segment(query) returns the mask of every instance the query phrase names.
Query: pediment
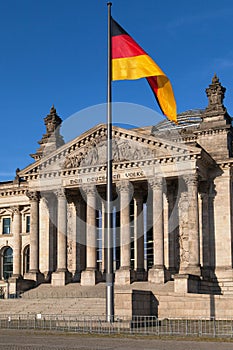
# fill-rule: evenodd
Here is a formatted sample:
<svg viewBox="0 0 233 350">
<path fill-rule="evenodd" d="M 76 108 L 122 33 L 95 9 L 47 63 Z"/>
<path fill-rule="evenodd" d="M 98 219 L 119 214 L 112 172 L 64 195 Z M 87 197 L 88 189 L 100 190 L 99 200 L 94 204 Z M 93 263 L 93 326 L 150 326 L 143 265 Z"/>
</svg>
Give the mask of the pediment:
<svg viewBox="0 0 233 350">
<path fill-rule="evenodd" d="M 105 124 L 100 124 L 67 143 L 55 151 L 32 164 L 20 171 L 19 176 L 24 177 L 35 174 L 49 172 L 53 172 L 83 168 L 87 168 L 106 165 L 106 146 L 107 148 L 106 138 L 107 132 Z M 144 162 L 147 160 L 152 160 L 189 155 L 200 153 L 200 149 L 196 147 L 192 147 L 182 144 L 170 141 L 167 139 L 158 139 L 151 135 L 143 133 L 135 129 L 129 130 L 114 126 L 113 127 L 112 152 L 113 158 L 113 163 L 138 162 Z"/>
</svg>

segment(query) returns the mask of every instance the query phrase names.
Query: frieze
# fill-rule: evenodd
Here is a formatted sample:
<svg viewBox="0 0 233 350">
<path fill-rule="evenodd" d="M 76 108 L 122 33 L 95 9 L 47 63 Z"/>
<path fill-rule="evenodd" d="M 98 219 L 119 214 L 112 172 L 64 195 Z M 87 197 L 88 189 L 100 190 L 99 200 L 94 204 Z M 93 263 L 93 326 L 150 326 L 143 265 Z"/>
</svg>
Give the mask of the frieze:
<svg viewBox="0 0 233 350">
<path fill-rule="evenodd" d="M 64 169 L 68 169 L 80 167 L 92 166 L 97 165 L 106 164 L 106 141 L 101 141 L 100 143 L 98 139 L 93 141 L 90 145 L 82 148 L 76 153 L 67 156 L 64 162 L 63 167 Z M 120 162 L 130 160 L 143 160 L 149 158 L 153 158 L 155 155 L 155 150 L 151 150 L 150 148 L 140 145 L 138 142 L 118 139 L 112 141 L 112 146 L 113 162 Z"/>
</svg>

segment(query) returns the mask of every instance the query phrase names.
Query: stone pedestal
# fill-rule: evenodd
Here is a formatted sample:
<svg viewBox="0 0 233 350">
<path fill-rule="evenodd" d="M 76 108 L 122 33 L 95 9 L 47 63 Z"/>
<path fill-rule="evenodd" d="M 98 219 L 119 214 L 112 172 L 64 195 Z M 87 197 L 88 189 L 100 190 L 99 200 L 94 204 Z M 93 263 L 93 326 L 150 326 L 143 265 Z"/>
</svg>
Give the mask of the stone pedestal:
<svg viewBox="0 0 233 350">
<path fill-rule="evenodd" d="M 151 283 L 158 283 L 163 284 L 165 281 L 165 274 L 164 267 L 157 267 L 155 266 L 151 268 L 148 273 L 148 281 Z"/>
<path fill-rule="evenodd" d="M 24 274 L 24 279 L 29 280 L 35 281 L 37 283 L 35 284 L 39 284 L 43 282 L 44 282 L 44 275 L 39 272 L 29 271 L 29 272 Z"/>
<path fill-rule="evenodd" d="M 131 319 L 134 315 L 138 316 L 140 315 L 144 316 L 148 316 L 152 315 L 152 303 L 154 303 L 154 299 L 151 291 L 131 290 L 123 290 L 119 289 L 115 289 L 114 296 L 114 308 L 116 317 L 125 319 L 126 318 Z"/>
<path fill-rule="evenodd" d="M 136 280 L 139 281 L 147 281 L 148 275 L 148 274 L 145 270 L 145 269 L 138 268 L 136 271 Z"/>
<path fill-rule="evenodd" d="M 174 276 L 174 289 L 175 293 L 198 293 L 199 289 L 200 280 L 198 276 L 196 276 L 188 274 L 178 274 Z"/>
<path fill-rule="evenodd" d="M 81 285 L 84 286 L 92 286 L 97 285 L 95 284 L 101 280 L 101 274 L 100 272 L 93 269 L 88 270 L 88 269 L 86 270 L 81 272 Z"/>
<path fill-rule="evenodd" d="M 132 270 L 128 269 L 125 269 L 121 268 L 115 272 L 115 284 L 120 285 L 128 285 L 132 283 L 132 282 L 136 280 L 136 272 Z"/>
<path fill-rule="evenodd" d="M 3 280 L 1 281 L 0 279 L 0 289 L 1 295 L 4 299 L 8 299 L 9 297 L 9 285 L 8 281 Z"/>
<path fill-rule="evenodd" d="M 60 286 L 64 286 L 68 283 L 71 282 L 72 277 L 70 273 L 67 271 L 57 271 L 52 274 L 52 278 L 51 282 L 52 286 L 56 286 L 54 287 Z"/>
</svg>

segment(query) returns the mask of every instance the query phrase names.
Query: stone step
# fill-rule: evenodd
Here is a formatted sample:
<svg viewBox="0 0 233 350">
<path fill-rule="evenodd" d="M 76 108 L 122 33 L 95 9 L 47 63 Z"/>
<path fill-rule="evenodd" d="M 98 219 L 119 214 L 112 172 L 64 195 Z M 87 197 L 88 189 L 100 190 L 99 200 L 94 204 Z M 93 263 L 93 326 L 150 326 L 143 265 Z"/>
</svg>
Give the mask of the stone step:
<svg viewBox="0 0 233 350">
<path fill-rule="evenodd" d="M 70 298 L 58 299 L 54 298 L 52 299 L 43 300 L 41 299 L 24 299 L 0 300 L 0 314 L 35 314 L 39 313 L 44 314 L 52 314 L 54 315 L 59 314 L 74 315 L 72 314 L 93 315 L 104 315 L 105 311 L 105 298 Z"/>
<path fill-rule="evenodd" d="M 100 283 L 95 286 L 91 287 L 87 286 L 82 286 L 78 283 L 74 283 L 64 286 L 54 287 L 49 284 L 42 284 L 35 288 L 23 293 L 21 296 L 24 299 L 32 299 L 39 298 L 37 299 L 50 298 L 92 298 L 92 297 L 105 298 L 106 292 L 106 287 L 104 283 Z"/>
<path fill-rule="evenodd" d="M 23 299 L 27 299 L 61 298 L 91 298 L 96 297 L 101 298 L 105 298 L 106 294 L 106 283 L 100 283 L 94 286 L 81 286 L 80 283 L 71 283 L 67 285 L 59 287 L 54 287 L 49 284 L 42 284 L 35 288 L 23 293 L 21 296 Z M 135 282 L 129 285 L 119 286 L 115 285 L 115 289 L 128 290 L 134 289 L 137 290 L 149 290 L 156 294 L 165 294 L 169 293 L 174 292 L 174 281 L 170 281 L 164 284 L 157 284 L 146 282 Z"/>
</svg>

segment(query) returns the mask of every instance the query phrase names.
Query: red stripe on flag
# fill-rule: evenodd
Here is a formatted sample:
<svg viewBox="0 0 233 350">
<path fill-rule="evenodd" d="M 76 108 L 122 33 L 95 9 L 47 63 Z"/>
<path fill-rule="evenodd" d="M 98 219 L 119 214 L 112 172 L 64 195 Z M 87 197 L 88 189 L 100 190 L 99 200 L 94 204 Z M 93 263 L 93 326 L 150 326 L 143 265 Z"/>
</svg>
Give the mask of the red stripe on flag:
<svg viewBox="0 0 233 350">
<path fill-rule="evenodd" d="M 163 114 L 164 114 L 164 113 L 161 107 L 158 97 L 158 88 L 157 77 L 155 76 L 151 76 L 153 77 L 148 77 L 146 78 L 153 92 L 159 106 Z"/>
<path fill-rule="evenodd" d="M 146 53 L 129 35 L 123 34 L 123 35 L 112 36 L 112 59 L 120 58 L 135 57 L 133 56 L 145 55 Z"/>
</svg>

